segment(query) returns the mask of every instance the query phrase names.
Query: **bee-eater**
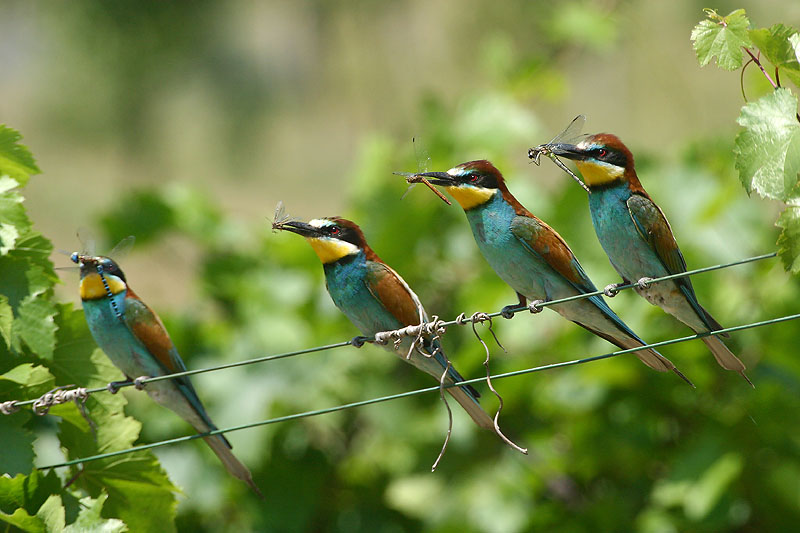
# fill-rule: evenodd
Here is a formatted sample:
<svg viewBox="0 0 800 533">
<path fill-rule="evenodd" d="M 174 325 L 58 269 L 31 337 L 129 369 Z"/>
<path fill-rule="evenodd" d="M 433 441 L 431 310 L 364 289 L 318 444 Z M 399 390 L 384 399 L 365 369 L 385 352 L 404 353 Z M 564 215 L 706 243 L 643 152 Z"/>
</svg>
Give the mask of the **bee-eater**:
<svg viewBox="0 0 800 533">
<path fill-rule="evenodd" d="M 589 204 L 592 221 L 599 240 L 611 263 L 626 283 L 685 272 L 687 268 L 686 263 L 663 211 L 656 205 L 641 184 L 635 171 L 633 154 L 615 135 L 603 133 L 589 136 L 577 144 L 554 144 L 549 147 L 553 154 L 574 160 L 589 189 Z M 721 329 L 721 325 L 699 304 L 689 276 L 672 280 L 634 287 L 636 291 L 652 304 L 658 306 L 684 323 L 698 334 Z M 727 347 L 718 336 L 707 336 L 702 339 L 722 367 L 738 372 L 752 385 L 744 373 L 745 365 Z"/>
<path fill-rule="evenodd" d="M 186 371 L 185 365 L 158 315 L 147 306 L 128 285 L 124 274 L 116 262 L 105 256 L 82 255 L 76 252 L 70 258 L 80 266 L 80 294 L 85 315 L 92 336 L 114 365 L 122 371 L 129 381 L 140 376 L 154 377 Z M 217 429 L 204 408 L 191 382 L 187 376 L 147 383 L 145 389 L 152 399 L 176 413 L 201 433 Z M 204 439 L 219 458 L 229 473 L 247 483 L 258 495 L 263 497 L 254 482 L 248 468 L 235 457 L 231 450 L 231 445 L 223 435 L 219 434 Z"/>
<path fill-rule="evenodd" d="M 533 301 L 548 301 L 593 292 L 597 290 L 562 237 L 548 225 L 525 209 L 509 191 L 502 175 L 489 161 L 479 160 L 461 164 L 445 172 L 427 172 L 420 175 L 429 179 L 430 183 L 443 188 L 463 207 L 480 251 L 499 277 L 515 290 L 522 306 L 529 299 Z M 609 307 L 600 295 L 549 306 L 564 317 L 623 349 L 631 349 L 645 344 Z M 691 384 L 672 362 L 653 349 L 634 352 L 647 366 L 659 371 L 672 371 Z"/>
<path fill-rule="evenodd" d="M 291 221 L 276 225 L 277 229 L 287 230 L 304 237 L 309 243 L 323 264 L 326 280 L 326 287 L 334 303 L 360 331 L 365 336 L 371 337 L 379 332 L 399 329 L 429 320 L 418 297 L 400 275 L 379 258 L 368 244 L 362 231 L 354 222 L 340 217 L 313 219 L 309 222 Z M 406 337 L 397 348 L 391 343 L 385 347 L 416 367 L 440 380 L 447 367 L 446 385 L 465 380 L 454 368 L 448 364 L 439 340 L 425 336 L 420 347 L 424 355 L 413 350 L 408 358 L 411 341 Z M 478 404 L 479 393 L 471 386 L 465 385 L 446 389 L 467 412 L 478 426 L 495 432 L 493 420 Z"/>
</svg>

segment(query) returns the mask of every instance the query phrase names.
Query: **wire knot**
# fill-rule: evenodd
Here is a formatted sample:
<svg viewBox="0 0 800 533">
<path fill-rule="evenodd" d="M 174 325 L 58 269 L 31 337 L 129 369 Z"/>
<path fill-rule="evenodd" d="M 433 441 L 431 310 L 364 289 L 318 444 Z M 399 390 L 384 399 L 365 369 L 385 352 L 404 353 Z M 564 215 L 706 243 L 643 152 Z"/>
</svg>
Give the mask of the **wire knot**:
<svg viewBox="0 0 800 533">
<path fill-rule="evenodd" d="M 470 318 L 470 320 L 473 324 L 478 323 L 489 322 L 491 325 L 492 319 L 488 314 L 484 312 L 475 312 Z"/>
<path fill-rule="evenodd" d="M 613 283 L 615 284 L 610 284 L 606 286 L 603 290 L 604 295 L 610 298 L 612 298 L 616 296 L 619 292 L 619 284 Z"/>
<path fill-rule="evenodd" d="M 69 390 L 63 390 L 74 385 L 66 385 L 68 386 L 58 387 L 43 395 L 33 403 L 32 408 L 36 415 L 43 416 L 47 414 L 52 406 L 74 401 L 77 403 L 85 402 L 89 395 L 87 389 L 82 387 Z"/>
<path fill-rule="evenodd" d="M 16 405 L 17 401 L 12 400 L 0 403 L 0 412 L 4 415 L 9 415 L 15 413 L 21 409 Z"/>
</svg>

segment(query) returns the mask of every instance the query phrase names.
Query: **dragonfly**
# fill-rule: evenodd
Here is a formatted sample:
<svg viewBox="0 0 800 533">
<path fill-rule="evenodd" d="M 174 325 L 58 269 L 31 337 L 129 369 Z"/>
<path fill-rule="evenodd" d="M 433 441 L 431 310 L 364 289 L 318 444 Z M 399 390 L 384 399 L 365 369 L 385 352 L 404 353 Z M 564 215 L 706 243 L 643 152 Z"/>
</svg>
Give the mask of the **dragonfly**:
<svg viewBox="0 0 800 533">
<path fill-rule="evenodd" d="M 291 216 L 286 213 L 285 207 L 281 199 L 276 206 L 276 207 L 272 224 L 272 228 L 273 232 L 280 230 L 286 224 L 293 221 L 297 221 L 297 218 Z"/>
<path fill-rule="evenodd" d="M 589 189 L 585 183 L 564 164 L 556 155 L 552 153 L 552 146 L 562 142 L 573 144 L 587 134 L 581 133 L 586 121 L 586 116 L 581 114 L 574 118 L 566 128 L 548 142 L 529 149 L 528 156 L 532 163 L 540 166 L 540 158 L 543 154 L 550 159 L 560 168 L 567 173 L 583 187 L 589 193 Z"/>
<path fill-rule="evenodd" d="M 410 185 L 401 198 L 401 201 L 417 183 L 423 183 L 448 205 L 452 205 L 450 201 L 421 174 L 427 172 L 431 162 L 431 158 L 425 149 L 421 147 L 421 153 L 417 151 L 417 145 L 416 138 L 412 138 L 412 142 L 414 149 L 414 153 L 418 168 L 416 173 L 398 172 L 392 174 L 404 176 L 406 181 Z"/>
</svg>

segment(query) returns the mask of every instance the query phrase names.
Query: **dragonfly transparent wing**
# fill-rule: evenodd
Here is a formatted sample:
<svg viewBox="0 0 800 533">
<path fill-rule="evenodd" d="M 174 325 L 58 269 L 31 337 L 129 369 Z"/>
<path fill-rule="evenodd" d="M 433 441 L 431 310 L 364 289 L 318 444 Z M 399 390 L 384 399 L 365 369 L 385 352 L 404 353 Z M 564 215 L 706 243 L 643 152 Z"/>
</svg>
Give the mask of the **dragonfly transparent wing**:
<svg viewBox="0 0 800 533">
<path fill-rule="evenodd" d="M 118 262 L 122 261 L 128 254 L 132 248 L 135 242 L 135 236 L 129 235 L 116 244 L 108 254 L 108 256 Z"/>
<path fill-rule="evenodd" d="M 97 251 L 97 239 L 94 232 L 86 227 L 79 227 L 76 234 L 81 246 L 80 254 L 85 255 L 94 256 Z"/>
<path fill-rule="evenodd" d="M 539 145 L 533 148 L 529 149 L 528 155 L 532 162 L 539 165 L 541 155 L 550 155 L 550 147 L 554 144 L 564 142 L 574 144 L 579 141 L 582 137 L 587 136 L 582 131 L 586 121 L 586 115 L 580 114 L 573 119 L 567 127 L 554 137 L 547 143 Z"/>
<path fill-rule="evenodd" d="M 416 174 L 406 173 L 394 173 L 399 175 L 403 175 L 408 178 L 428 171 L 431 163 L 431 158 L 426 148 L 424 147 L 424 143 L 417 141 L 417 137 L 412 137 L 412 144 L 414 152 L 414 156 L 417 166 L 417 170 Z M 416 186 L 416 183 L 411 183 L 402 196 L 401 200 L 405 198 L 408 193 Z"/>
</svg>

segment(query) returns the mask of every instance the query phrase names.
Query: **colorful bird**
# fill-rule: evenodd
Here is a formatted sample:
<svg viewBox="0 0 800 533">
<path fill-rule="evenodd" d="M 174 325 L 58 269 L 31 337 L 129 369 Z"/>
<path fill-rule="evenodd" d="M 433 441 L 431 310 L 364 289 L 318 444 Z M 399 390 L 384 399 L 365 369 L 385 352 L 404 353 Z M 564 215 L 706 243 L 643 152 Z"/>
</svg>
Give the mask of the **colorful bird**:
<svg viewBox="0 0 800 533">
<path fill-rule="evenodd" d="M 592 292 L 597 290 L 562 237 L 548 225 L 525 209 L 509 191 L 501 174 L 489 161 L 479 160 L 461 164 L 445 172 L 430 172 L 422 173 L 432 184 L 443 187 L 464 209 L 480 251 L 498 275 L 517 292 L 520 304 L 524 306 L 528 300 L 544 302 Z M 609 307 L 600 295 L 549 306 L 564 317 L 623 349 L 634 348 L 645 344 Z M 689 380 L 669 360 L 653 349 L 634 352 L 644 364 L 658 371 L 672 371 L 690 384 Z M 503 309 L 507 311 L 517 305 Z"/>
<path fill-rule="evenodd" d="M 574 160 L 589 189 L 589 204 L 592 220 L 599 240 L 611 263 L 626 283 L 644 281 L 634 289 L 652 304 L 658 306 L 684 323 L 698 334 L 721 329 L 721 325 L 699 304 L 689 276 L 648 285 L 645 279 L 683 273 L 688 268 L 664 214 L 643 188 L 635 171 L 633 155 L 617 136 L 605 133 L 588 136 L 576 144 L 554 144 L 549 147 L 553 154 Z M 739 373 L 752 385 L 744 372 L 746 368 L 742 361 L 732 353 L 718 336 L 707 336 L 702 339 L 722 367 Z"/>
<path fill-rule="evenodd" d="M 305 237 L 322 262 L 326 278 L 326 287 L 334 303 L 365 336 L 372 337 L 379 332 L 394 330 L 428 321 L 427 315 L 419 299 L 400 275 L 379 258 L 367 243 L 363 232 L 354 222 L 339 217 L 312 220 L 308 223 L 293 220 L 273 225 L 277 229 L 286 230 Z M 416 367 L 440 380 L 446 371 L 445 385 L 465 380 L 449 363 L 438 340 L 424 335 L 420 349 L 421 353 L 411 349 L 411 340 L 405 337 L 400 345 L 389 344 L 385 347 Z M 467 412 L 478 426 L 495 432 L 493 420 L 478 404 L 479 393 L 472 387 L 465 385 L 446 389 Z"/>
<path fill-rule="evenodd" d="M 159 317 L 137 296 L 127 283 L 125 276 L 116 262 L 105 256 L 84 255 L 74 252 L 70 258 L 80 266 L 80 294 L 85 315 L 89 328 L 96 342 L 109 358 L 125 375 L 129 381 L 140 376 L 154 377 L 186 371 L 185 366 Z M 188 377 L 184 377 L 147 383 L 145 389 L 152 399 L 176 413 L 201 433 L 217 429 L 205 410 Z M 220 459 L 228 472 L 248 484 L 254 492 L 263 497 L 246 466 L 235 457 L 231 450 L 231 445 L 223 435 L 219 434 L 204 439 Z"/>
</svg>

